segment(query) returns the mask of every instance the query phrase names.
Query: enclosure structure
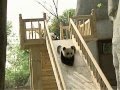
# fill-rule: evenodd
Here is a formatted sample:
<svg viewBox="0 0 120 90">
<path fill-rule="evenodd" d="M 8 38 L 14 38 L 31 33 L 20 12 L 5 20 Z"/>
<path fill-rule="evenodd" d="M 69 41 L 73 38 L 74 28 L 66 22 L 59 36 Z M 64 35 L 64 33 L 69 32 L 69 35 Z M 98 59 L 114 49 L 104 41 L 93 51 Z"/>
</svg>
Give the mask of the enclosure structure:
<svg viewBox="0 0 120 90">
<path fill-rule="evenodd" d="M 92 14 L 87 16 L 87 15 L 80 16 L 78 17 L 83 21 L 78 23 L 80 24 L 75 24 L 74 19 L 77 17 L 71 18 L 69 20 L 69 27 L 67 32 L 66 38 L 58 40 L 52 40 L 50 34 L 48 26 L 46 19 L 46 14 L 43 14 L 43 18 L 29 19 L 23 19 L 21 14 L 20 17 L 20 40 L 21 48 L 24 49 L 28 49 L 29 51 L 30 61 L 31 81 L 31 89 L 34 90 L 38 89 L 41 90 L 76 90 L 80 90 L 78 89 L 87 90 L 112 90 L 112 88 L 102 71 L 99 66 L 97 62 L 93 56 L 85 41 L 85 40 L 89 39 L 88 41 L 92 39 L 96 39 L 95 20 L 93 16 L 94 16 L 94 11 L 92 11 Z M 77 51 L 75 60 L 74 65 L 73 67 L 69 67 L 62 64 L 60 60 L 60 56 L 56 53 L 57 49 L 56 49 L 59 44 L 67 46 L 73 45 L 76 47 Z M 60 29 L 61 35 L 63 38 L 62 33 L 62 29 Z M 80 27 L 81 31 L 78 29 Z M 81 71 L 81 68 L 85 68 L 83 69 Z"/>
</svg>

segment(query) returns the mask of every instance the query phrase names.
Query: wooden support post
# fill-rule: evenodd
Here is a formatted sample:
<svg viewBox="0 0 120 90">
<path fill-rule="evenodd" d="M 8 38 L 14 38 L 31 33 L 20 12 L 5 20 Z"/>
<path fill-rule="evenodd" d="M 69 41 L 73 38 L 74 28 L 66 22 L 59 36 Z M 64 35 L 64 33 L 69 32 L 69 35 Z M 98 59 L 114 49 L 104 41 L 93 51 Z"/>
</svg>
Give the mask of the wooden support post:
<svg viewBox="0 0 120 90">
<path fill-rule="evenodd" d="M 42 81 L 41 74 L 42 70 L 40 69 L 42 69 L 41 64 L 41 55 L 40 44 L 38 47 L 37 45 L 30 48 L 31 61 L 30 59 L 31 63 L 31 82 L 32 80 L 31 84 L 32 86 L 31 85 L 31 90 L 42 90 Z"/>
<path fill-rule="evenodd" d="M 61 21 L 60 23 L 60 40 L 64 39 L 63 34 L 63 25 Z"/>
<path fill-rule="evenodd" d="M 96 14 L 94 9 L 92 9 L 91 12 L 92 19 L 92 23 L 91 28 L 92 26 L 91 30 L 91 34 L 94 36 L 92 37 L 97 37 L 96 26 Z"/>
<path fill-rule="evenodd" d="M 43 18 L 46 19 L 46 13 L 43 13 Z"/>
<path fill-rule="evenodd" d="M 38 29 L 39 39 L 43 38 L 42 37 L 42 32 L 41 25 L 38 21 Z"/>
</svg>

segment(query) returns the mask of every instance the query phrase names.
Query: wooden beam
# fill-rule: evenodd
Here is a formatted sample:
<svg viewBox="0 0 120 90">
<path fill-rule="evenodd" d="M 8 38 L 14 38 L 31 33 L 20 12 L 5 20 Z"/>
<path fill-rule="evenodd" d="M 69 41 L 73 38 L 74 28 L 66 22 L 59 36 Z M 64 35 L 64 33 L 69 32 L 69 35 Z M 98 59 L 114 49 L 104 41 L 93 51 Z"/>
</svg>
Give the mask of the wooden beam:
<svg viewBox="0 0 120 90">
<path fill-rule="evenodd" d="M 36 45 L 32 46 L 31 45 L 30 52 L 31 57 L 30 55 L 31 58 L 30 63 L 31 61 L 31 80 L 32 82 L 31 83 L 32 87 L 31 85 L 31 90 L 42 90 L 42 77 L 39 77 L 43 74 L 40 72 L 42 72 L 41 63 L 41 57 L 40 59 L 41 55 L 41 49 L 40 48 L 42 47 L 38 46 L 34 46 Z"/>
<path fill-rule="evenodd" d="M 39 21 L 44 21 L 44 18 L 35 18 L 33 19 L 23 19 L 24 22 L 32 22 L 30 21 L 34 22 Z"/>
</svg>

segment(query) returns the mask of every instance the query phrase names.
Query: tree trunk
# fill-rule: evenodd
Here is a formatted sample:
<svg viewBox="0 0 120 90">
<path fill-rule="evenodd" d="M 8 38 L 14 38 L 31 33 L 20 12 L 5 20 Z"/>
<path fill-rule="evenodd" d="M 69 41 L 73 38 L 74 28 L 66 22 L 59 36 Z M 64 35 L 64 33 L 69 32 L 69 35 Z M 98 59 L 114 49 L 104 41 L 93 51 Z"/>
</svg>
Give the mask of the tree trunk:
<svg viewBox="0 0 120 90">
<path fill-rule="evenodd" d="M 113 21 L 115 18 L 117 13 L 118 5 L 119 0 L 109 0 L 108 3 L 108 12 L 109 18 Z"/>
<path fill-rule="evenodd" d="M 5 76 L 5 69 L 6 55 L 6 45 L 7 41 L 6 36 L 6 17 L 7 13 L 6 15 L 7 7 L 7 0 L 0 0 L 0 90 L 4 90 Z"/>
</svg>

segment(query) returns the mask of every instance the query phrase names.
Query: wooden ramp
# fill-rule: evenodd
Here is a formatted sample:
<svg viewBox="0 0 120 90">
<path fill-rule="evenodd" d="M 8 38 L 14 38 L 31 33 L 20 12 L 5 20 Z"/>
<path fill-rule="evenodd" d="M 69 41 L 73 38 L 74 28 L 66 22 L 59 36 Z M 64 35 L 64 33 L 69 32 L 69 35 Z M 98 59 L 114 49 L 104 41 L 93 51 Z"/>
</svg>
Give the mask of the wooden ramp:
<svg viewBox="0 0 120 90">
<path fill-rule="evenodd" d="M 75 56 L 75 60 L 74 65 L 73 67 L 69 66 L 67 66 L 61 63 L 60 55 L 57 53 L 57 46 L 59 45 L 67 47 L 71 47 L 69 46 L 74 45 L 72 40 L 56 40 L 54 41 L 53 42 L 54 48 L 56 52 L 56 56 L 57 54 L 59 64 L 62 71 L 62 73 L 66 86 L 67 90 L 99 90 L 97 86 L 93 81 L 92 76 L 90 70 L 84 60 L 84 56 L 80 53 L 78 49 L 77 50 Z"/>
</svg>

